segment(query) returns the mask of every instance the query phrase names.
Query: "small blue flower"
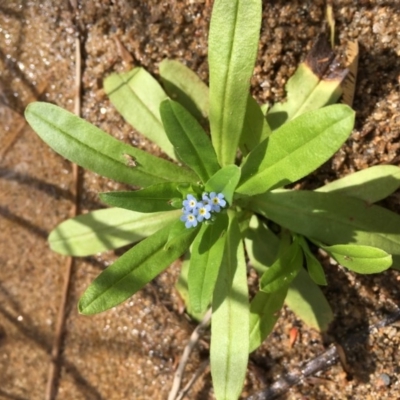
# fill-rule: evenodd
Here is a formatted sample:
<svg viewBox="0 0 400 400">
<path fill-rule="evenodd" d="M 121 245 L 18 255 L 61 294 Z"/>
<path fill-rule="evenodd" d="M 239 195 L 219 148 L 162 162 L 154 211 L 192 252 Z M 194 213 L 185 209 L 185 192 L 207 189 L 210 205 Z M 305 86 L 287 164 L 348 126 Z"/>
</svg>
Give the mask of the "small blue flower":
<svg viewBox="0 0 400 400">
<path fill-rule="evenodd" d="M 202 203 L 205 205 L 210 204 L 211 206 L 211 201 L 209 197 L 208 193 L 204 192 L 202 195 Z"/>
<path fill-rule="evenodd" d="M 185 222 L 185 227 L 187 228 L 196 227 L 198 223 L 198 221 L 193 213 L 189 212 L 185 212 L 180 218 L 181 221 Z"/>
<path fill-rule="evenodd" d="M 184 210 L 189 212 L 190 211 L 194 212 L 195 211 L 197 210 L 197 206 L 198 202 L 194 196 L 190 194 L 188 196 L 187 194 L 187 199 L 183 201 Z"/>
<path fill-rule="evenodd" d="M 181 221 L 185 222 L 186 228 L 196 227 L 198 223 L 207 220 L 211 219 L 213 212 L 220 212 L 221 208 L 225 207 L 227 203 L 224 198 L 224 194 L 220 193 L 211 192 L 211 193 L 204 192 L 202 195 L 202 200 L 197 200 L 192 194 L 188 194 L 183 202 Z"/>
<path fill-rule="evenodd" d="M 211 205 L 207 204 L 202 204 L 204 203 L 200 202 L 198 204 L 197 216 L 197 220 L 202 223 L 203 219 L 209 220 L 211 216 L 210 212 L 211 210 Z"/>
<path fill-rule="evenodd" d="M 226 206 L 226 201 L 224 200 L 224 196 L 222 193 L 216 194 L 215 192 L 211 192 L 210 195 L 210 203 L 212 207 L 211 211 L 220 212 L 221 208 L 222 206 L 222 208 Z"/>
</svg>

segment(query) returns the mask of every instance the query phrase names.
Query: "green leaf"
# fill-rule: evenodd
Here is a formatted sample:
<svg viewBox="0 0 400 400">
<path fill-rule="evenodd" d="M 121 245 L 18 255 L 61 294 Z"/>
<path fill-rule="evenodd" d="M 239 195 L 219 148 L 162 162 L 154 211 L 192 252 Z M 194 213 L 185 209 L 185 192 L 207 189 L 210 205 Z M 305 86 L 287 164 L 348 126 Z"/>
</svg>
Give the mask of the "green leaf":
<svg viewBox="0 0 400 400">
<path fill-rule="evenodd" d="M 201 321 L 203 318 L 205 313 L 198 314 L 194 312 L 190 303 L 189 297 L 188 284 L 188 276 L 190 264 L 190 251 L 186 251 L 182 264 L 180 274 L 175 286 L 186 307 L 186 311 L 190 317 L 196 321 Z"/>
<path fill-rule="evenodd" d="M 169 250 L 170 247 L 173 247 L 180 243 L 179 242 L 185 238 L 187 234 L 187 230 L 194 231 L 196 236 L 200 230 L 201 224 L 199 224 L 195 227 L 187 228 L 186 227 L 184 223 L 185 222 L 179 221 L 179 223 L 174 224 L 170 229 L 167 241 L 164 247 L 164 250 Z"/>
<path fill-rule="evenodd" d="M 205 185 L 205 191 L 210 192 L 223 193 L 225 198 L 229 205 L 231 205 L 233 200 L 233 195 L 240 179 L 240 168 L 232 164 L 233 165 L 228 165 L 222 168 L 218 171 L 209 179 Z"/>
<path fill-rule="evenodd" d="M 133 211 L 129 211 L 119 208 L 106 209 L 98 210 L 69 219 L 58 225 L 50 234 L 48 240 L 52 250 L 65 255 L 82 256 L 86 256 L 113 249 L 137 242 L 151 235 L 180 217 L 181 211 L 179 210 L 149 214 L 145 214 Z"/>
<path fill-rule="evenodd" d="M 333 314 L 328 302 L 320 289 L 311 279 L 305 270 L 302 267 L 299 272 L 289 287 L 285 302 L 298 317 L 311 327 L 320 330 L 327 330 L 329 324 L 333 319 Z M 246 249 L 252 264 L 256 267 L 258 274 L 264 273 L 267 269 L 275 260 L 278 254 L 278 250 L 280 241 L 271 231 L 257 228 L 252 232 L 252 236 L 256 237 L 254 243 L 254 249 L 249 251 L 249 247 L 246 240 Z M 275 300 L 278 300 L 280 291 L 269 294 L 265 293 L 265 296 L 276 296 L 270 299 L 275 305 Z M 257 254 L 256 263 L 252 258 L 253 250 Z M 256 218 L 257 217 L 253 217 L 250 224 L 252 227 Z M 269 251 L 264 251 L 265 247 L 269 247 Z M 271 327 L 273 320 L 273 315 L 271 318 Z M 264 332 L 269 332 L 266 328 Z"/>
<path fill-rule="evenodd" d="M 320 289 L 311 279 L 305 270 L 301 268 L 298 274 L 292 282 L 289 288 L 285 302 L 297 316 L 310 326 L 319 330 L 327 330 L 329 324 L 333 319 L 333 313 L 325 297 Z M 252 230 L 251 236 L 254 237 L 254 242 L 253 249 L 249 250 L 246 239 L 246 250 L 252 264 L 257 270 L 259 274 L 264 273 L 267 269 L 277 258 L 280 241 L 270 230 L 259 229 L 265 225 L 259 224 L 257 228 L 254 223 L 256 217 L 254 216 L 250 223 Z M 271 294 L 265 293 L 265 296 L 278 296 L 279 291 Z M 252 257 L 253 252 L 258 256 L 255 260 Z M 273 297 L 270 302 L 277 300 L 279 297 Z M 266 247 L 269 251 L 264 251 Z M 269 330 L 265 329 L 266 333 Z"/>
<path fill-rule="evenodd" d="M 202 193 L 202 187 L 197 184 L 194 185 L 185 183 L 179 183 L 181 184 L 177 185 L 177 189 L 181 194 L 181 196 L 179 196 L 183 199 L 186 199 L 187 195 L 191 194 L 193 195 L 194 193 L 198 195 L 199 197 Z"/>
<path fill-rule="evenodd" d="M 303 257 L 300 247 L 296 239 L 289 247 L 285 249 L 271 267 L 266 270 L 261 277 L 260 282 L 260 290 L 267 293 L 271 293 L 289 285 L 291 281 L 295 278 L 299 271 L 302 267 Z"/>
<path fill-rule="evenodd" d="M 227 214 L 219 214 L 213 224 L 203 224 L 199 233 L 193 243 L 191 255 L 190 269 L 188 276 L 188 282 L 190 302 L 192 308 L 195 313 L 204 313 L 210 305 L 220 265 L 222 260 L 226 237 L 225 232 L 228 225 L 228 219 Z"/>
<path fill-rule="evenodd" d="M 240 140 L 239 146 L 241 150 L 243 155 L 247 155 L 254 148 L 271 134 L 271 130 L 262 111 L 260 107 L 254 98 L 249 94 L 247 104 L 245 117 L 243 127 L 243 131 Z"/>
<path fill-rule="evenodd" d="M 161 104 L 160 109 L 161 116 L 166 132 L 180 159 L 194 171 L 195 171 L 202 181 L 204 183 L 214 174 L 218 171 L 220 167 L 213 147 L 209 138 L 195 118 L 182 106 L 178 103 L 171 100 L 166 100 Z"/>
<path fill-rule="evenodd" d="M 305 257 L 308 273 L 313 281 L 317 284 L 325 286 L 327 283 L 324 271 L 322 266 L 318 259 L 314 255 L 309 248 L 308 244 L 303 237 L 299 237 L 299 243 L 303 251 Z"/>
<path fill-rule="evenodd" d="M 302 114 L 306 112 L 319 109 L 327 105 L 335 103 L 340 98 L 342 91 L 340 85 L 347 74 L 347 70 L 340 67 L 336 60 L 334 60 L 334 54 L 325 37 L 320 36 L 312 48 L 305 61 L 299 65 L 295 73 L 288 81 L 285 87 L 287 94 L 287 98 L 281 103 L 277 103 L 267 112 L 267 120 L 272 129 L 275 130 L 285 123 L 290 121 Z"/>
<path fill-rule="evenodd" d="M 350 244 L 327 246 L 319 244 L 319 246 L 329 253 L 339 264 L 357 273 L 366 274 L 379 273 L 389 268 L 392 264 L 392 259 L 391 255 L 384 251 L 375 247 Z"/>
<path fill-rule="evenodd" d="M 279 312 L 283 306 L 286 295 L 288 290 L 286 286 L 272 293 L 266 293 L 262 291 L 257 292 L 250 305 L 250 347 L 249 351 L 251 352 L 258 348 L 261 344 L 268 336 L 272 331 L 275 324 L 279 317 Z"/>
<path fill-rule="evenodd" d="M 332 193 L 323 193 L 307 191 L 278 190 L 254 197 L 246 204 L 250 209 L 263 215 L 284 227 L 302 235 L 329 245 L 348 243 L 377 247 L 393 255 L 393 267 L 400 268 L 400 216 L 388 210 L 376 205 L 371 205 L 361 200 Z"/>
<path fill-rule="evenodd" d="M 50 103 L 35 102 L 29 104 L 25 112 L 25 116 L 28 122 L 40 137 L 55 151 L 69 160 L 87 169 L 120 182 L 143 187 L 168 181 L 191 182 L 196 183 L 196 176 L 190 171 L 121 142 L 86 121 L 67 111 Z"/>
<path fill-rule="evenodd" d="M 143 135 L 155 143 L 171 158 L 176 159 L 174 150 L 165 133 L 161 120 L 159 109 L 161 102 L 168 98 L 158 82 L 143 68 L 138 67 L 124 73 L 113 73 L 104 80 L 104 89 L 114 106 L 130 125 Z"/>
<path fill-rule="evenodd" d="M 80 299 L 78 307 L 80 313 L 87 315 L 99 313 L 109 309 L 121 303 L 130 297 L 144 286 L 159 274 L 175 260 L 183 254 L 189 247 L 197 232 L 194 230 L 186 230 L 186 234 L 179 242 L 165 250 L 164 247 L 167 241 L 170 229 L 177 224 L 181 224 L 181 221 L 177 221 L 171 225 L 165 227 L 141 242 L 124 254 L 119 259 L 100 274 L 90 285 L 86 290 Z"/>
<path fill-rule="evenodd" d="M 319 286 L 313 282 L 313 281 L 304 269 L 301 269 L 289 288 L 285 303 L 292 311 L 310 327 L 322 332 L 327 330 L 334 317 L 330 306 Z"/>
<path fill-rule="evenodd" d="M 196 73 L 180 62 L 175 60 L 164 59 L 159 65 L 160 75 L 163 84 L 167 93 L 171 99 L 175 100 L 185 107 L 202 125 L 208 117 L 209 107 L 209 90 L 206 84 L 200 79 Z"/>
<path fill-rule="evenodd" d="M 178 189 L 178 183 L 163 183 L 161 184 L 153 185 L 143 189 L 134 191 L 125 191 L 101 193 L 99 195 L 101 200 L 105 203 L 111 206 L 123 208 L 144 213 L 150 213 L 160 211 L 167 211 L 176 210 L 176 207 L 171 206 L 171 200 L 175 198 L 181 198 L 181 193 Z M 182 200 L 179 204 L 182 205 Z"/>
<path fill-rule="evenodd" d="M 400 186 L 400 168 L 393 165 L 377 165 L 354 173 L 329 183 L 315 190 L 318 192 L 328 192 L 357 198 L 372 203 L 382 200 L 397 190 Z"/>
<path fill-rule="evenodd" d="M 249 227 L 245 233 L 245 243 L 246 251 L 252 266 L 256 269 L 259 274 L 261 274 L 265 271 L 266 267 L 270 267 L 276 260 L 278 253 L 280 240 L 257 216 L 253 215 L 250 221 Z"/>
<path fill-rule="evenodd" d="M 212 305 L 211 344 L 210 354 L 211 372 L 216 399 L 236 400 L 240 395 L 243 385 L 247 368 L 249 348 L 249 312 L 246 264 L 237 217 L 234 212 L 229 211 L 229 224 L 223 260 L 219 272 L 214 292 Z"/>
<path fill-rule="evenodd" d="M 296 181 L 313 171 L 326 161 L 341 147 L 352 131 L 355 113 L 352 109 L 344 105 L 333 105 L 316 111 L 312 111 L 302 115 L 284 125 L 256 147 L 248 156 L 243 165 L 241 180 L 237 190 L 238 194 L 255 195 Z"/>
<path fill-rule="evenodd" d="M 253 71 L 257 53 L 260 28 L 261 24 L 261 0 L 215 0 L 210 25 L 208 58 L 210 74 L 210 124 L 212 141 L 218 157 L 219 163 L 223 166 L 234 163 L 237 149 L 241 135 L 245 116 L 251 78 Z"/>
</svg>

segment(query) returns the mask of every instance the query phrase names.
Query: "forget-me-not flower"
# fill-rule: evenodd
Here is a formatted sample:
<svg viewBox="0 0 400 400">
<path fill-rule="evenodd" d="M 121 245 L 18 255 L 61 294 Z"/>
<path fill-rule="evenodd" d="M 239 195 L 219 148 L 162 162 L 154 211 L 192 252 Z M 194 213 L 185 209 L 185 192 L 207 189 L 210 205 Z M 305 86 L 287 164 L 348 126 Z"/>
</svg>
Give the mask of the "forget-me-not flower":
<svg viewBox="0 0 400 400">
<path fill-rule="evenodd" d="M 196 198 L 193 195 L 189 194 L 188 196 L 187 194 L 187 199 L 183 201 L 183 205 L 185 210 L 194 212 L 197 210 L 197 206 L 198 202 Z"/>
<path fill-rule="evenodd" d="M 224 201 L 224 196 L 222 193 L 216 194 L 215 192 L 211 192 L 210 195 L 210 202 L 212 209 L 212 211 L 219 212 L 220 212 L 221 208 L 225 207 L 226 203 L 225 199 Z"/>
<path fill-rule="evenodd" d="M 209 219 L 211 216 L 210 212 L 211 210 L 211 205 L 207 204 L 204 204 L 201 202 L 198 203 L 197 214 L 197 220 L 202 223 L 203 219 Z"/>
<path fill-rule="evenodd" d="M 186 212 L 180 217 L 181 221 L 185 222 L 185 227 L 187 228 L 196 227 L 198 223 L 198 221 L 196 217 L 193 213 L 189 212 Z"/>
<path fill-rule="evenodd" d="M 212 204 L 211 203 L 208 193 L 204 192 L 202 195 L 202 203 L 206 205 L 208 204 Z"/>
<path fill-rule="evenodd" d="M 225 207 L 227 203 L 226 202 L 222 193 L 211 192 L 210 195 L 206 192 L 202 194 L 202 200 L 198 201 L 192 194 L 188 194 L 183 202 L 183 206 L 182 211 L 183 215 L 180 217 L 181 221 L 185 222 L 185 228 L 197 227 L 198 222 L 202 222 L 211 218 L 213 212 L 217 213 L 221 211 L 221 208 Z"/>
</svg>

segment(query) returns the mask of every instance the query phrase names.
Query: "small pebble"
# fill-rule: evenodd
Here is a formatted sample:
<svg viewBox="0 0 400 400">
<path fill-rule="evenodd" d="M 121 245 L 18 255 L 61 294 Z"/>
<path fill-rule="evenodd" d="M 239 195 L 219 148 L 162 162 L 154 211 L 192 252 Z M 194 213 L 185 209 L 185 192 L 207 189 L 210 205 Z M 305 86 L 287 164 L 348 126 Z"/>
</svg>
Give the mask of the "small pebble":
<svg viewBox="0 0 400 400">
<path fill-rule="evenodd" d="M 377 386 L 380 387 L 388 387 L 390 384 L 391 380 L 388 374 L 384 373 L 380 374 L 378 379 Z"/>
</svg>

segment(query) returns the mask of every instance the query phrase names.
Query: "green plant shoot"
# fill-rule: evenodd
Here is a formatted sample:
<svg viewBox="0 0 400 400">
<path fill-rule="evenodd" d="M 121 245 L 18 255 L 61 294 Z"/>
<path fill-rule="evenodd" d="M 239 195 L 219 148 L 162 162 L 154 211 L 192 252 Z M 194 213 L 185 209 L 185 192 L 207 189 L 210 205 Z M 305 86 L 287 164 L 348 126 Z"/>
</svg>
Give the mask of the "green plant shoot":
<svg viewBox="0 0 400 400">
<path fill-rule="evenodd" d="M 379 273 L 391 267 L 400 269 L 400 216 L 374 203 L 388 196 L 400 187 L 400 168 L 393 166 L 376 166 L 327 184 L 313 191 L 294 190 L 287 187 L 310 174 L 332 157 L 349 137 L 353 129 L 355 112 L 347 106 L 334 104 L 340 95 L 340 81 L 346 74 L 342 70 L 333 84 L 321 71 L 315 73 L 315 56 L 321 49 L 321 39 L 287 85 L 288 102 L 272 106 L 266 115 L 250 93 L 250 80 L 255 66 L 261 22 L 262 0 L 215 0 L 210 24 L 209 47 L 210 89 L 194 73 L 177 61 L 165 60 L 160 64 L 161 84 L 142 68 L 109 75 L 104 82 L 104 88 L 113 105 L 135 129 L 158 145 L 171 161 L 159 158 L 118 141 L 98 128 L 55 105 L 38 102 L 29 104 L 25 113 L 28 123 L 49 146 L 65 158 L 105 177 L 139 188 L 126 191 L 99 193 L 100 199 L 112 208 L 96 211 L 62 222 L 49 236 L 50 248 L 62 254 L 84 256 L 132 244 L 136 244 L 97 277 L 81 296 L 78 307 L 79 312 L 86 315 L 96 314 L 116 306 L 133 295 L 181 256 L 185 255 L 185 266 L 180 279 L 180 286 L 190 314 L 199 317 L 212 307 L 210 361 L 214 390 L 217 400 L 235 400 L 240 396 L 245 377 L 249 353 L 257 348 L 271 332 L 285 303 L 309 325 L 321 331 L 325 331 L 334 316 L 319 286 L 329 285 L 317 254 L 311 249 L 320 248 L 344 267 L 359 274 Z M 250 300 L 247 281 L 248 264 L 259 273 L 259 289 Z"/>
</svg>

